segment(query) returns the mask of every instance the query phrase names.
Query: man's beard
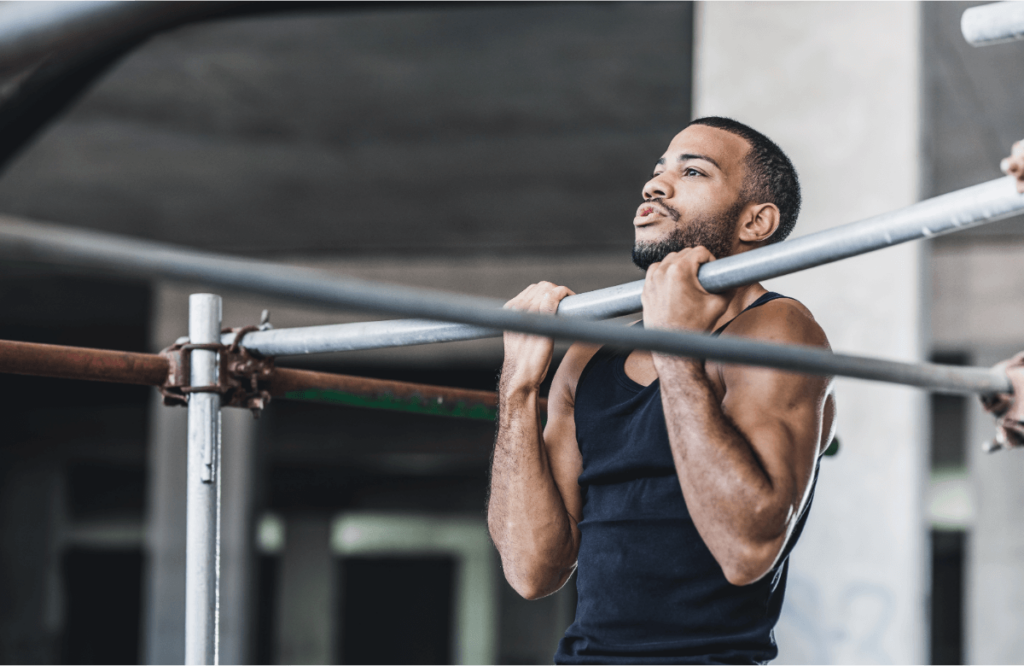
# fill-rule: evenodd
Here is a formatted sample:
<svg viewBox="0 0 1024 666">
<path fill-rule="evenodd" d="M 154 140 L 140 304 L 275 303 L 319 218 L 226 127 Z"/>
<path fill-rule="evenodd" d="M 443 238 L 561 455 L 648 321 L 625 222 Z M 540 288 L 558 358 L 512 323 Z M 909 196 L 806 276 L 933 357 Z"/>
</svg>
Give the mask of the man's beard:
<svg viewBox="0 0 1024 666">
<path fill-rule="evenodd" d="M 732 231 L 745 203 L 738 202 L 721 216 L 713 217 L 704 217 L 695 219 L 684 228 L 677 227 L 663 240 L 651 242 L 636 241 L 632 251 L 632 260 L 637 267 L 645 271 L 654 263 L 663 261 L 668 254 L 692 247 L 702 246 L 709 250 L 716 258 L 722 258 L 732 253 Z M 664 203 L 658 202 L 662 207 L 666 207 Z M 678 212 L 674 216 L 678 221 Z"/>
</svg>

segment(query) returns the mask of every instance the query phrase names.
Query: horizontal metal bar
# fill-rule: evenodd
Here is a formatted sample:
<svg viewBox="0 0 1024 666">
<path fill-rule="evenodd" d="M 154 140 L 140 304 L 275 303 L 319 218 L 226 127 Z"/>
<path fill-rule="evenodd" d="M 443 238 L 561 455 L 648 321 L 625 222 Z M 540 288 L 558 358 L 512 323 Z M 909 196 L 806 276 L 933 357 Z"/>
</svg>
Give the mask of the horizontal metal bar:
<svg viewBox="0 0 1024 666">
<path fill-rule="evenodd" d="M 478 339 L 501 336 L 500 330 L 461 324 L 420 319 L 381 321 L 268 330 L 249 333 L 244 336 L 242 345 L 263 355 L 274 356 L 348 351 Z M 563 300 L 558 311 L 559 315 L 595 319 L 613 318 L 639 311 L 643 280 L 572 296 Z M 234 333 L 225 333 L 221 339 L 226 344 L 234 343 Z"/>
<path fill-rule="evenodd" d="M 287 368 L 274 368 L 265 388 L 273 398 L 301 400 L 430 415 L 491 420 L 495 417 L 498 401 L 496 392 L 370 378 Z M 0 340 L 0 373 L 39 376 L 43 377 L 160 386 L 168 380 L 169 360 L 162 355 Z"/>
<path fill-rule="evenodd" d="M 1001 178 L 917 203 L 906 208 L 718 260 L 704 265 L 698 275 L 703 288 L 716 293 L 914 240 L 933 237 L 1003 219 L 1024 212 L 1024 196 L 1017 193 L 1012 178 Z M 344 351 L 445 342 L 499 336 L 501 331 L 426 320 L 395 320 L 389 321 L 272 330 L 248 333 L 241 343 L 248 348 L 268 356 Z M 614 317 L 639 311 L 643 280 L 566 298 L 559 309 L 559 314 L 599 319 Z"/>
<path fill-rule="evenodd" d="M 30 375 L 57 378 L 150 385 L 162 385 L 168 378 L 168 360 L 156 354 L 149 354 L 0 340 L 0 373 Z"/>
<path fill-rule="evenodd" d="M 384 409 L 409 413 L 486 420 L 494 420 L 497 412 L 498 400 L 495 392 L 445 387 L 284 368 L 276 368 L 267 385 L 268 390 L 273 397 L 367 408 Z M 540 409 L 547 407 L 545 400 Z"/>
<path fill-rule="evenodd" d="M 966 9 L 961 18 L 961 31 L 966 41 L 974 46 L 982 46 L 1024 39 L 1024 2 L 996 2 Z"/>
</svg>

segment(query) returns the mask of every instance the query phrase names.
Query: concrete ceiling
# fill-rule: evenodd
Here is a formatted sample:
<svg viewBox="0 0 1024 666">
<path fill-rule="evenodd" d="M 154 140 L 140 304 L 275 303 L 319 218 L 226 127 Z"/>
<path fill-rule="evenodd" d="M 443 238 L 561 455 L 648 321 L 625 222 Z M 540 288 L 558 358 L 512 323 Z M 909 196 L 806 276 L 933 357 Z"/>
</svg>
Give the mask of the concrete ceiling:
<svg viewBox="0 0 1024 666">
<path fill-rule="evenodd" d="M 0 177 L 0 212 L 213 249 L 251 253 L 560 253 L 624 248 L 632 243 L 631 217 L 653 163 L 690 114 L 692 8 L 686 3 L 405 7 L 386 11 L 296 13 L 209 22 L 160 35 L 119 63 L 62 118 L 49 127 Z"/>
</svg>

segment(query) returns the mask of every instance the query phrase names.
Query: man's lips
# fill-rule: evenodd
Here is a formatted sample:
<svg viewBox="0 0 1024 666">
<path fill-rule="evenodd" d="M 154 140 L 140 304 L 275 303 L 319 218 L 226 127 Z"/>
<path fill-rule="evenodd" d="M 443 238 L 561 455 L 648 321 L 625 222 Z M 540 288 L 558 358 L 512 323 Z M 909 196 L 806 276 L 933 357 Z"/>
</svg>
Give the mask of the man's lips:
<svg viewBox="0 0 1024 666">
<path fill-rule="evenodd" d="M 636 221 L 645 223 L 652 220 L 643 219 L 658 215 L 656 216 L 668 217 L 667 211 L 656 204 L 648 202 L 643 204 L 638 208 L 636 216 Z"/>
</svg>

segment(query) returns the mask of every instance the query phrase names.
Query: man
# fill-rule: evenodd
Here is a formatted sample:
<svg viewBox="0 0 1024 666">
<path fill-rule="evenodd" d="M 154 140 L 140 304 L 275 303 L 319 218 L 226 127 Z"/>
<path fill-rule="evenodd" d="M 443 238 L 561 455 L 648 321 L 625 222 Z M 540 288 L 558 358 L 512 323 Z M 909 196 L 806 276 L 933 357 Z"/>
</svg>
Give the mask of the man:
<svg viewBox="0 0 1024 666">
<path fill-rule="evenodd" d="M 656 354 L 573 344 L 555 373 L 549 394 L 546 427 L 538 406 L 540 386 L 550 367 L 553 345 L 550 339 L 507 332 L 487 521 L 508 581 L 522 596 L 532 600 L 558 591 L 578 566 L 576 619 L 559 645 L 556 661 L 564 663 L 749 663 L 767 661 L 778 654 L 771 632 L 780 612 L 789 552 L 800 532 L 811 499 L 819 456 L 831 439 L 834 410 L 830 379 Z M 696 119 L 674 138 L 644 188 L 635 221 L 634 262 L 647 273 L 642 300 L 645 327 L 738 335 L 774 342 L 828 347 L 827 338 L 804 306 L 754 284 L 715 296 L 701 289 L 696 273 L 702 263 L 783 240 L 793 227 L 801 204 L 796 172 L 782 151 L 763 135 L 729 118 Z M 506 307 L 553 314 L 569 289 L 542 282 L 524 290 Z"/>
</svg>

